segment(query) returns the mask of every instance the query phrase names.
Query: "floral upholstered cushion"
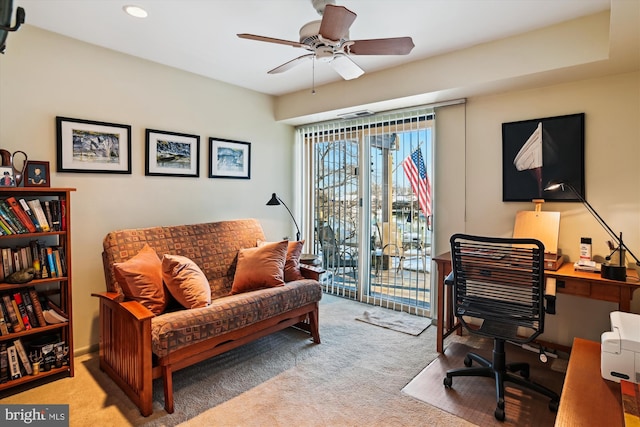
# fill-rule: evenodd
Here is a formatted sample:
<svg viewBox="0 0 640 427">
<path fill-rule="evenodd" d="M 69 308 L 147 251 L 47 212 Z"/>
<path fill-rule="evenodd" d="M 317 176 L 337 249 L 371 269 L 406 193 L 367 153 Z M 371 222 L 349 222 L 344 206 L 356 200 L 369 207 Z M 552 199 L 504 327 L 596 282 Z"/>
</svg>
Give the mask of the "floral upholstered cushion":
<svg viewBox="0 0 640 427">
<path fill-rule="evenodd" d="M 168 297 L 165 292 L 162 276 L 161 261 L 157 254 L 149 245 L 145 245 L 136 255 L 126 261 L 113 264 L 114 269 L 117 280 L 121 287 L 125 296 L 130 299 L 136 300 L 157 315 L 164 311 L 168 302 Z"/>
</svg>

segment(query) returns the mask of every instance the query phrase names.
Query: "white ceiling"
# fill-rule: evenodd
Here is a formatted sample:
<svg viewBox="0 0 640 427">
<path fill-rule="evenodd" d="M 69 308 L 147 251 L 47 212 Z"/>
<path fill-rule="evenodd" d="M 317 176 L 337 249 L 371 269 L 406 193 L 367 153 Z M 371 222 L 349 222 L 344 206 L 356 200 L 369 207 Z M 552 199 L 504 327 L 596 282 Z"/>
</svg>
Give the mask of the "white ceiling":
<svg viewBox="0 0 640 427">
<path fill-rule="evenodd" d="M 298 30 L 307 22 L 321 18 L 307 0 L 15 0 L 14 7 L 21 6 L 26 10 L 26 24 L 204 76 L 271 95 L 280 95 L 310 88 L 312 81 L 312 63 L 308 60 L 281 75 L 267 75 L 268 70 L 308 52 L 299 48 L 237 38 L 236 33 L 250 33 L 298 42 Z M 350 31 L 351 40 L 407 36 L 413 37 L 415 49 L 407 56 L 353 56 L 354 61 L 368 73 L 535 29 L 610 9 L 610 0 L 337 0 L 336 4 L 347 7 L 358 15 Z M 341 79 L 327 63 L 317 63 L 315 67 L 315 84 L 320 85 Z M 134 18 L 124 13 L 122 9 L 127 3 L 145 7 L 149 15 L 146 19 Z M 11 49 L 11 35 L 6 50 Z"/>
</svg>

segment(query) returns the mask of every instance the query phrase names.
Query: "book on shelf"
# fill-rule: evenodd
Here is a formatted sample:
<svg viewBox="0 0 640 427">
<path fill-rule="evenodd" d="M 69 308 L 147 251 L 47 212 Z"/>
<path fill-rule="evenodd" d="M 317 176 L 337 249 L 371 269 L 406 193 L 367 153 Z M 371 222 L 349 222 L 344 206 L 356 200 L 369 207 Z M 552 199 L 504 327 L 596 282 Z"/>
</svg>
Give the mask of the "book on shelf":
<svg viewBox="0 0 640 427">
<path fill-rule="evenodd" d="M 0 208 L 6 215 L 18 234 L 28 233 L 29 231 L 23 224 L 18 217 L 11 208 L 8 202 L 4 199 L 0 199 Z"/>
<path fill-rule="evenodd" d="M 0 318 L 0 335 L 7 335 L 10 333 L 7 325 L 5 320 L 3 316 L 1 317 Z"/>
<path fill-rule="evenodd" d="M 3 203 L 2 204 L 0 200 L 0 216 L 2 219 L 2 221 L 10 231 L 9 235 L 10 234 L 18 234 L 20 233 L 19 229 L 15 223 L 13 221 L 9 215 Z"/>
<path fill-rule="evenodd" d="M 7 347 L 8 359 L 9 371 L 9 375 L 10 379 L 17 379 L 22 376 L 18 359 L 17 349 L 16 351 L 15 345 L 11 345 Z"/>
<path fill-rule="evenodd" d="M 54 261 L 55 259 L 56 270 L 59 278 L 60 277 L 64 277 L 65 275 L 64 265 L 63 265 L 60 253 L 60 249 L 54 249 L 53 251 Z"/>
<path fill-rule="evenodd" d="M 56 231 L 55 227 L 51 210 L 51 202 L 47 200 L 43 202 L 44 206 L 44 212 L 51 231 Z"/>
<path fill-rule="evenodd" d="M 28 200 L 27 202 L 34 214 L 35 214 L 43 232 L 47 232 L 50 231 L 50 227 L 39 199 Z"/>
<path fill-rule="evenodd" d="M 67 203 L 66 199 L 62 198 L 63 199 L 59 199 L 60 207 L 60 226 L 61 231 L 66 231 L 67 229 L 67 207 L 66 203 Z"/>
<path fill-rule="evenodd" d="M 29 330 L 33 328 L 32 327 L 22 296 L 20 292 L 15 292 L 13 295 L 13 299 L 18 308 L 18 312 L 24 326 L 25 330 Z"/>
<path fill-rule="evenodd" d="M 64 319 L 66 320 L 64 321 L 68 320 L 68 316 L 51 298 L 47 298 L 47 299 L 46 303 L 49 310 L 54 312 Z"/>
<path fill-rule="evenodd" d="M 50 277 L 60 277 L 57 270 L 55 260 L 53 253 L 53 249 L 51 247 L 47 247 L 46 250 L 47 260 L 49 268 Z"/>
<path fill-rule="evenodd" d="M 42 232 L 42 229 L 35 215 L 29 206 L 25 199 L 21 198 L 19 202 L 22 208 L 28 216 L 34 225 L 36 229 L 36 232 Z"/>
<path fill-rule="evenodd" d="M 14 270 L 13 269 L 13 257 L 10 248 L 3 248 L 1 249 L 2 259 L 2 265 L 5 278 L 12 274 Z"/>
<path fill-rule="evenodd" d="M 6 293 L 2 298 L 4 305 L 9 316 L 13 332 L 20 332 L 24 330 L 19 321 L 15 310 L 13 304 L 11 297 Z"/>
<path fill-rule="evenodd" d="M 51 214 L 52 218 L 52 225 L 54 230 L 57 231 L 61 231 L 61 214 L 60 201 L 57 199 L 50 201 Z"/>
<path fill-rule="evenodd" d="M 12 211 L 25 228 L 29 231 L 28 232 L 34 233 L 37 231 L 35 226 L 16 198 L 12 196 L 13 197 L 8 197 L 5 201 L 9 206 Z"/>
<path fill-rule="evenodd" d="M 26 328 L 22 319 L 22 315 L 20 312 L 19 308 L 15 299 L 10 297 L 10 301 L 17 318 L 19 325 L 20 330 L 26 330 Z"/>
<path fill-rule="evenodd" d="M 35 288 L 29 288 L 29 293 L 36 317 L 40 326 L 46 326 L 47 323 L 44 317 L 43 312 L 42 305 L 40 301 L 39 296 Z"/>
<path fill-rule="evenodd" d="M 40 325 L 39 321 L 36 316 L 35 309 L 29 292 L 27 289 L 23 289 L 21 292 L 22 299 L 24 304 L 29 321 L 30 325 L 34 328 L 39 326 L 43 326 L 45 325 Z"/>
<path fill-rule="evenodd" d="M 8 360 L 7 343 L 3 341 L 0 345 L 0 383 L 6 383 L 9 379 L 9 364 Z"/>
<path fill-rule="evenodd" d="M 15 347 L 18 354 L 19 359 L 27 374 L 30 375 L 33 373 L 32 366 L 29 359 L 25 349 L 21 340 L 18 337 L 13 343 Z"/>
<path fill-rule="evenodd" d="M 31 251 L 32 261 L 32 265 L 35 270 L 34 279 L 42 279 L 42 273 L 40 255 L 40 248 L 39 250 L 40 245 L 37 240 L 30 240 L 29 244 Z"/>
<path fill-rule="evenodd" d="M 0 232 L 4 235 L 9 235 L 14 234 L 2 216 L 0 214 Z"/>
</svg>

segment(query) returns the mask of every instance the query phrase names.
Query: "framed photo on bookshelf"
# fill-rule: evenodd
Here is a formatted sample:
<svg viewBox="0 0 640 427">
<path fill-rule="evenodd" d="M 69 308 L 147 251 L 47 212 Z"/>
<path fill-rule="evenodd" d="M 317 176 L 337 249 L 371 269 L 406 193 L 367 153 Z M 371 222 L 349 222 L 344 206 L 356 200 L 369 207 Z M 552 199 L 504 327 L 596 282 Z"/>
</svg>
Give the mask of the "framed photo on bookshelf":
<svg viewBox="0 0 640 427">
<path fill-rule="evenodd" d="M 131 174 L 131 125 L 84 120 L 64 117 L 56 117 L 57 139 L 57 172 L 103 173 L 110 173 Z"/>
<path fill-rule="evenodd" d="M 0 187 L 16 187 L 16 183 L 13 168 L 10 166 L 0 166 Z"/>
<path fill-rule="evenodd" d="M 250 179 L 251 165 L 251 144 L 247 142 L 236 141 L 216 138 L 209 138 L 209 143 L 210 147 L 209 154 L 209 178 L 225 178 Z"/>
<path fill-rule="evenodd" d="M 530 201 L 534 199 L 543 199 L 549 201 L 580 201 L 573 193 L 568 191 L 544 191 L 545 187 L 552 182 L 570 183 L 583 198 L 585 193 L 584 169 L 585 113 L 568 115 L 534 119 L 502 124 L 503 154 L 503 201 Z"/>
<path fill-rule="evenodd" d="M 200 144 L 200 136 L 159 130 L 146 129 L 146 140 L 145 175 L 149 176 L 199 177 L 199 172 L 200 154 L 199 150 Z"/>
<path fill-rule="evenodd" d="M 26 178 L 24 182 L 24 187 L 50 187 L 50 176 L 49 161 L 31 161 L 30 159 L 27 163 L 26 172 Z"/>
</svg>

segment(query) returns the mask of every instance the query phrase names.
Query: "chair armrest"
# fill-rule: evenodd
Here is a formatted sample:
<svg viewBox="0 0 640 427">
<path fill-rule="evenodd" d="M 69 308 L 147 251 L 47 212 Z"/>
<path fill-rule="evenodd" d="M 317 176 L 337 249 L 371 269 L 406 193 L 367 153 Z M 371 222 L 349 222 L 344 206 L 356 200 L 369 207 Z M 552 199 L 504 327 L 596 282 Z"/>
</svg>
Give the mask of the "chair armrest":
<svg viewBox="0 0 640 427">
<path fill-rule="evenodd" d="M 444 284 L 447 285 L 451 286 L 454 285 L 454 275 L 453 271 L 451 272 L 450 272 L 444 280 Z"/>
</svg>

